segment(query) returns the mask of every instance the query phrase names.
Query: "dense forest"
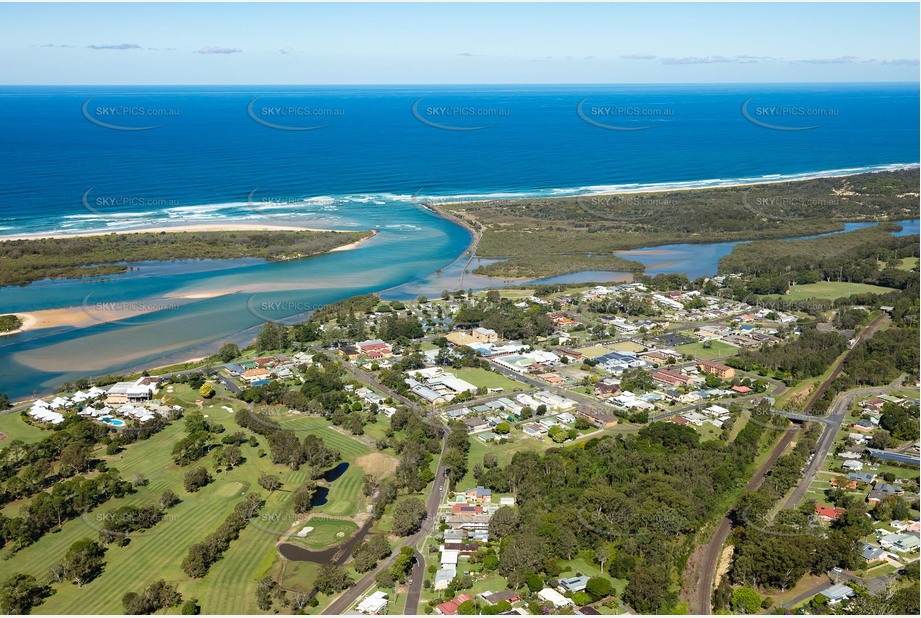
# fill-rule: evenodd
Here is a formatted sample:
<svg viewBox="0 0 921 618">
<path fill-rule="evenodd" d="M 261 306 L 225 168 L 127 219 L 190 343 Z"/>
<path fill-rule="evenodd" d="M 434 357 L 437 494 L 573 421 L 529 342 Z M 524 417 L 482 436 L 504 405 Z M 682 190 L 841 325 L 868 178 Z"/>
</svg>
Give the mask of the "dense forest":
<svg viewBox="0 0 921 618">
<path fill-rule="evenodd" d="M 903 374 L 909 376 L 905 383 L 912 383 L 917 379 L 921 362 L 918 343 L 921 332 L 917 327 L 893 327 L 878 332 L 871 338 L 865 340 L 856 346 L 845 362 L 841 373 L 832 383 L 822 398 L 815 403 L 814 411 L 820 413 L 828 408 L 838 393 L 855 387 L 878 386 L 888 384 Z"/>
<path fill-rule="evenodd" d="M 490 524 L 491 535 L 501 542 L 497 568 L 514 589 L 559 576 L 558 562 L 586 551 L 610 576 L 630 580 L 622 597 L 633 609 L 645 613 L 666 613 L 676 608 L 681 557 L 695 532 L 715 515 L 720 501 L 744 484 L 750 467 L 769 430 L 749 422 L 729 445 L 716 441 L 701 442 L 697 431 L 671 423 L 653 423 L 634 435 L 606 436 L 589 440 L 582 446 L 549 449 L 546 453 L 518 452 L 506 468 L 497 467 L 494 461 L 484 461 L 482 481 L 496 492 L 515 492 L 517 506 L 499 509 Z"/>
<path fill-rule="evenodd" d="M 918 277 L 908 271 L 891 268 L 880 269 L 879 262 L 919 256 L 918 236 L 893 236 L 894 224 L 885 223 L 872 227 L 823 237 L 797 240 L 769 240 L 738 244 L 731 253 L 720 260 L 719 269 L 721 273 L 742 273 L 766 279 L 762 289 L 753 286 L 752 293 L 783 293 L 791 283 L 806 284 L 821 281 L 840 281 L 868 283 L 902 289 Z M 770 276 L 779 279 L 778 283 L 771 285 Z"/>
<path fill-rule="evenodd" d="M 835 359 L 847 349 L 847 338 L 835 331 L 820 332 L 813 328 L 806 328 L 798 338 L 775 344 L 766 344 L 757 349 L 743 349 L 737 355 L 726 360 L 726 364 L 735 368 L 767 374 L 772 371 L 775 377 L 791 381 L 821 375 L 832 363 Z"/>
<path fill-rule="evenodd" d="M 151 260 L 167 261 L 201 259 L 261 258 L 271 260 L 298 258 L 325 252 L 337 247 L 357 241 L 369 235 L 361 232 L 265 231 L 230 231 L 226 232 L 147 232 L 61 238 L 49 238 L 0 241 L 0 286 L 21 285 L 44 279 L 74 278 L 115 274 L 128 270 L 126 263 Z"/>
</svg>

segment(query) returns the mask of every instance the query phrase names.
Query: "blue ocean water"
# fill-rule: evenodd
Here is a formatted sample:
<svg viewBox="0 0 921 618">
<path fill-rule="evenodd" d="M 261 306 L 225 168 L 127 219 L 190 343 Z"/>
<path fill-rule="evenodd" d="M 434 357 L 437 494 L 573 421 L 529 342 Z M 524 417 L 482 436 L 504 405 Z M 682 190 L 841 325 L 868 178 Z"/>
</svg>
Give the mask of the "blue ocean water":
<svg viewBox="0 0 921 618">
<path fill-rule="evenodd" d="M 382 290 L 394 298 L 485 284 L 465 271 L 469 232 L 421 207 L 429 199 L 496 199 L 652 188 L 707 186 L 887 169 L 917 164 L 919 147 L 918 84 L 821 85 L 462 87 L 0 87 L 0 187 L 0 237 L 230 221 L 378 231 L 377 236 L 357 249 L 270 265 L 257 260 L 142 264 L 124 275 L 94 280 L 39 282 L 26 287 L 0 289 L 0 313 L 71 307 L 82 316 L 80 325 L 37 329 L 0 339 L 0 389 L 15 397 L 46 390 L 61 381 L 205 355 L 223 341 L 247 343 L 264 320 L 288 318 L 349 295 Z M 152 312 L 110 323 L 98 318 L 109 304 L 146 303 Z M 713 270 L 720 248 L 687 247 L 686 270 Z"/>
<path fill-rule="evenodd" d="M 678 85 L 451 87 L 0 87 L 1 178 L 5 198 L 0 205 L 0 234 L 128 227 L 132 225 L 257 216 L 247 204 L 262 199 L 321 218 L 317 200 L 338 199 L 388 203 L 418 195 L 475 195 L 492 197 L 560 194 L 594 187 L 691 186 L 882 167 L 919 161 L 918 84 L 820 85 Z M 158 127 L 146 130 L 116 130 L 102 125 L 125 128 Z"/>
</svg>

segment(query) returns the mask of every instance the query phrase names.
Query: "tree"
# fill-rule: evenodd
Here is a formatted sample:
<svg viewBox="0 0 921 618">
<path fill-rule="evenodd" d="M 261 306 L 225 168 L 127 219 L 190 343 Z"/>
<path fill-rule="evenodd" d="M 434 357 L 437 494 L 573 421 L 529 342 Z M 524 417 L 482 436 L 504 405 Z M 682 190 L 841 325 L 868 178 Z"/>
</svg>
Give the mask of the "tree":
<svg viewBox="0 0 921 618">
<path fill-rule="evenodd" d="M 325 594 L 333 594 L 346 589 L 351 586 L 353 582 L 346 571 L 341 567 L 331 562 L 327 562 L 320 565 L 314 584 L 319 591 Z"/>
<path fill-rule="evenodd" d="M 514 532 L 517 528 L 520 519 L 520 515 L 518 509 L 512 506 L 503 506 L 496 511 L 489 522 L 489 531 L 490 537 L 500 541 Z"/>
<path fill-rule="evenodd" d="M 188 599 L 182 604 L 181 613 L 183 615 L 198 615 L 201 613 L 201 609 L 198 603 L 198 599 Z"/>
<path fill-rule="evenodd" d="M 258 484 L 265 489 L 269 491 L 273 491 L 277 489 L 282 485 L 278 475 L 265 473 L 261 473 L 258 479 Z"/>
<path fill-rule="evenodd" d="M 60 464 L 59 469 L 62 476 L 71 476 L 76 473 L 86 471 L 91 460 L 89 448 L 87 445 L 79 443 L 72 443 L 65 445 L 61 452 L 59 459 Z"/>
<path fill-rule="evenodd" d="M 737 612 L 750 614 L 757 613 L 761 606 L 761 597 L 754 589 L 744 586 L 739 586 L 734 589 L 732 594 L 731 603 L 732 609 Z"/>
<path fill-rule="evenodd" d="M 603 577 L 592 577 L 587 581 L 585 591 L 591 596 L 593 601 L 596 601 L 611 595 L 613 590 L 610 580 Z"/>
<path fill-rule="evenodd" d="M 235 445 L 231 445 L 223 449 L 219 457 L 219 462 L 231 469 L 240 463 L 244 459 L 240 447 Z"/>
<path fill-rule="evenodd" d="M 83 538 L 73 543 L 67 551 L 63 560 L 57 567 L 52 567 L 52 573 L 58 581 L 70 581 L 80 586 L 91 581 L 101 574 L 105 565 L 104 557 L 105 549 L 101 544 L 89 538 Z"/>
<path fill-rule="evenodd" d="M 138 615 L 143 614 L 152 614 L 158 610 L 179 605 L 182 601 L 181 595 L 173 585 L 168 584 L 162 578 L 153 583 L 140 593 L 128 592 L 121 598 L 126 614 Z"/>
<path fill-rule="evenodd" d="M 240 354 L 240 349 L 236 344 L 228 343 L 221 347 L 218 353 L 219 358 L 222 362 L 227 363 L 238 357 Z"/>
<path fill-rule="evenodd" d="M 568 438 L 568 432 L 562 427 L 557 425 L 550 428 L 548 435 L 554 443 L 561 443 L 565 442 Z"/>
<path fill-rule="evenodd" d="M 415 560 L 413 547 L 403 547 L 395 559 L 390 569 L 391 575 L 402 584 L 405 580 L 406 576 L 412 569 L 413 564 Z"/>
<path fill-rule="evenodd" d="M 208 399 L 215 395 L 215 390 L 213 385 L 209 382 L 205 382 L 199 389 L 199 393 L 203 398 Z"/>
<path fill-rule="evenodd" d="M 53 592 L 49 586 L 38 584 L 36 580 L 32 575 L 17 573 L 0 583 L 0 611 L 4 614 L 29 614 L 32 608 L 40 603 Z"/>
<path fill-rule="evenodd" d="M 184 477 L 184 489 L 192 494 L 211 482 L 212 478 L 204 467 L 200 467 L 187 471 Z"/>
<path fill-rule="evenodd" d="M 476 607 L 473 601 L 467 600 L 459 605 L 457 609 L 457 615 L 476 615 Z"/>
<path fill-rule="evenodd" d="M 670 590 L 668 575 L 659 565 L 645 565 L 635 569 L 624 591 L 623 598 L 627 604 L 642 613 L 668 613 L 663 611 L 671 606 L 675 595 Z"/>
<path fill-rule="evenodd" d="M 174 492 L 170 490 L 166 490 L 161 496 L 159 500 L 159 505 L 161 509 L 166 509 L 172 507 L 180 501 L 178 497 Z"/>
<path fill-rule="evenodd" d="M 384 569 L 379 571 L 375 577 L 375 582 L 379 588 L 392 588 L 396 580 L 388 569 Z"/>
<path fill-rule="evenodd" d="M 295 513 L 308 513 L 312 508 L 312 502 L 317 488 L 315 482 L 310 481 L 295 491 L 292 497 L 293 506 Z"/>
<path fill-rule="evenodd" d="M 510 424 L 506 422 L 503 422 L 496 425 L 494 429 L 494 432 L 501 435 L 509 434 L 511 430 Z"/>
<path fill-rule="evenodd" d="M 393 512 L 393 517 L 392 532 L 399 536 L 408 536 L 418 531 L 426 515 L 425 506 L 420 498 L 406 497 L 396 503 Z"/>
</svg>

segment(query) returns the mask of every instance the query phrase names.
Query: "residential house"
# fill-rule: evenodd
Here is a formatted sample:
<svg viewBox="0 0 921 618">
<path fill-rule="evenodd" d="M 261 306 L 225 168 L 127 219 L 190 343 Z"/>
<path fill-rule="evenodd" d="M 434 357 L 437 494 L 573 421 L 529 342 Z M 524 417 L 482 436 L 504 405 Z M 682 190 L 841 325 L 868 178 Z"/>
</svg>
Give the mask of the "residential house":
<svg viewBox="0 0 921 618">
<path fill-rule="evenodd" d="M 475 432 L 488 430 L 490 426 L 489 422 L 484 419 L 482 419 L 475 417 L 466 417 L 461 420 L 468 428 L 469 432 Z"/>
<path fill-rule="evenodd" d="M 735 369 L 723 364 L 708 360 L 697 360 L 697 366 L 700 371 L 723 379 L 732 379 L 735 375 Z"/>
<path fill-rule="evenodd" d="M 874 505 L 878 503 L 889 496 L 900 495 L 904 494 L 904 490 L 897 486 L 886 483 L 879 483 L 868 493 L 867 502 Z"/>
<path fill-rule="evenodd" d="M 921 545 L 921 540 L 918 535 L 902 533 L 900 534 L 891 534 L 883 536 L 879 540 L 880 545 L 888 550 L 900 553 L 910 553 L 918 550 Z"/>
<path fill-rule="evenodd" d="M 465 496 L 468 501 L 473 501 L 479 504 L 490 503 L 492 500 L 491 490 L 482 486 L 477 486 L 477 487 L 470 489 L 465 492 Z"/>
<path fill-rule="evenodd" d="M 563 592 L 568 592 L 573 593 L 585 590 L 587 584 L 590 579 L 586 576 L 577 576 L 573 577 L 560 579 L 558 582 L 559 589 Z"/>
<path fill-rule="evenodd" d="M 885 557 L 886 551 L 880 547 L 874 546 L 864 542 L 862 545 L 861 555 L 867 564 L 871 564 L 884 561 Z"/>
<path fill-rule="evenodd" d="M 829 507 L 816 504 L 815 507 L 815 513 L 817 518 L 822 521 L 825 522 L 837 521 L 846 511 L 846 509 L 839 507 Z"/>
<path fill-rule="evenodd" d="M 521 600 L 520 594 L 513 590 L 508 589 L 503 591 L 492 593 L 494 592 L 486 591 L 480 595 L 483 600 L 487 605 L 492 606 L 502 602 L 514 603 Z"/>
<path fill-rule="evenodd" d="M 245 371 L 241 374 L 241 378 L 251 383 L 258 381 L 269 379 L 271 375 L 268 369 L 261 367 L 250 369 Z"/>
<path fill-rule="evenodd" d="M 387 596 L 385 592 L 378 590 L 364 599 L 356 608 L 361 614 L 375 615 L 379 615 L 383 613 L 387 607 L 388 603 Z"/>
<path fill-rule="evenodd" d="M 459 606 L 466 601 L 475 602 L 475 598 L 465 593 L 461 593 L 454 598 L 453 600 L 437 605 L 435 609 L 438 614 L 452 616 L 457 614 Z"/>
<path fill-rule="evenodd" d="M 590 409 L 580 409 L 576 412 L 595 425 L 603 428 L 613 426 L 617 424 L 618 420 L 616 416 L 598 410 Z"/>
<path fill-rule="evenodd" d="M 555 608 L 559 608 L 572 606 L 573 604 L 572 600 L 565 597 L 557 591 L 550 588 L 545 588 L 538 592 L 538 597 L 542 600 L 552 603 Z"/>
<path fill-rule="evenodd" d="M 836 584 L 825 589 L 820 592 L 823 596 L 827 598 L 829 603 L 833 605 L 845 600 L 852 598 L 855 594 L 853 589 L 846 585 L 840 584 Z"/>
<path fill-rule="evenodd" d="M 861 483 L 871 484 L 875 480 L 876 476 L 874 473 L 860 472 L 852 472 L 847 474 L 847 479 Z"/>
<path fill-rule="evenodd" d="M 451 582 L 456 576 L 457 573 L 456 568 L 449 568 L 447 569 L 440 569 L 436 572 L 433 584 L 433 589 L 436 591 L 447 589 Z"/>
<path fill-rule="evenodd" d="M 653 380 L 667 386 L 676 387 L 685 386 L 690 384 L 694 381 L 688 377 L 672 371 L 663 369 L 659 369 L 651 372 L 651 376 Z"/>
<path fill-rule="evenodd" d="M 602 382 L 599 382 L 594 385 L 594 392 L 595 396 L 604 399 L 618 395 L 621 391 L 620 384 L 610 384 Z"/>
</svg>

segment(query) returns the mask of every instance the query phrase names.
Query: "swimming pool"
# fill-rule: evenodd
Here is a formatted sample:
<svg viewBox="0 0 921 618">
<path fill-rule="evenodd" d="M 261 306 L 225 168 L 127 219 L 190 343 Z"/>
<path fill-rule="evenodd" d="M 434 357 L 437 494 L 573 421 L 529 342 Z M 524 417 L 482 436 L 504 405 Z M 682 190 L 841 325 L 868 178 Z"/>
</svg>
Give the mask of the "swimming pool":
<svg viewBox="0 0 921 618">
<path fill-rule="evenodd" d="M 107 416 L 100 418 L 105 423 L 115 427 L 120 427 L 125 425 L 124 421 Z"/>
</svg>

